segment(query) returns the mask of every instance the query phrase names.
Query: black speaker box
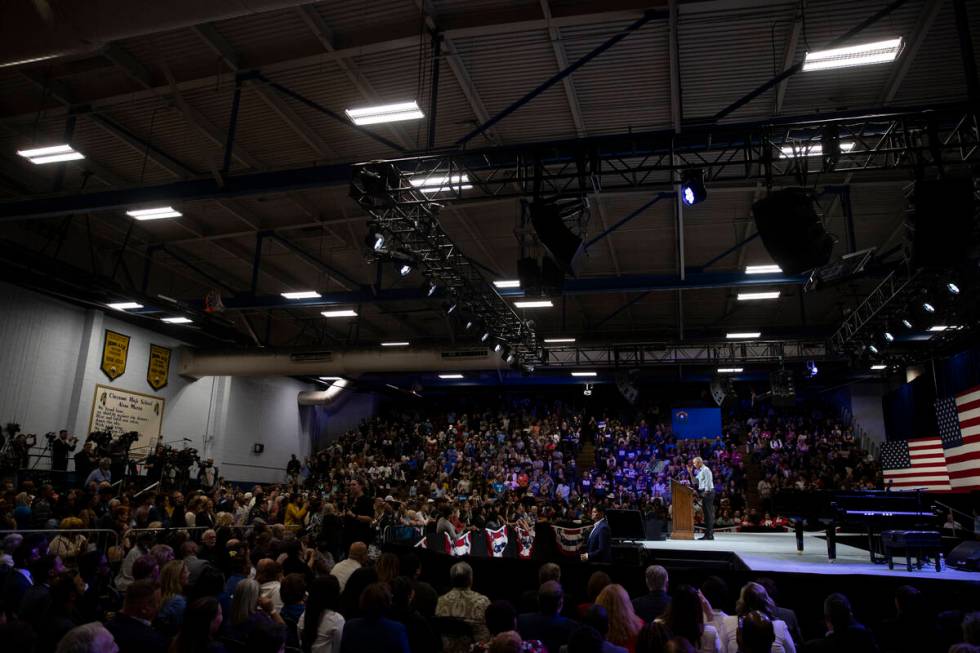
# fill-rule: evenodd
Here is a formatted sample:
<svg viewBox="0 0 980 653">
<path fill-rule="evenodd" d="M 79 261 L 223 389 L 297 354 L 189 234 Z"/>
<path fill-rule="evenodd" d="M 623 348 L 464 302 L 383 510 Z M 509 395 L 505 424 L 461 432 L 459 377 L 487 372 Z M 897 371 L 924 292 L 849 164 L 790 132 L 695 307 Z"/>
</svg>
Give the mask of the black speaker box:
<svg viewBox="0 0 980 653">
<path fill-rule="evenodd" d="M 768 253 L 786 274 L 798 274 L 826 264 L 830 259 L 834 244 L 833 238 L 827 234 L 814 209 L 813 201 L 805 189 L 789 188 L 776 191 L 754 204 L 752 209 L 758 232 Z"/>
<path fill-rule="evenodd" d="M 535 202 L 531 207 L 531 221 L 540 242 L 562 270 L 569 274 L 574 274 L 573 265 L 575 260 L 582 248 L 582 239 L 571 231 L 562 220 L 560 213 L 560 207 L 554 203 L 547 203 Z"/>
<path fill-rule="evenodd" d="M 975 204 L 972 179 L 945 179 L 941 180 L 925 180 L 916 182 L 914 194 L 914 206 L 908 226 L 911 238 L 912 264 L 917 267 L 937 267 L 944 268 L 957 265 L 967 258 L 973 243 Z"/>
<path fill-rule="evenodd" d="M 611 550 L 611 560 L 612 564 L 636 567 L 640 567 L 642 563 L 643 549 L 642 545 L 612 545 Z"/>
<path fill-rule="evenodd" d="M 948 565 L 959 569 L 963 569 L 975 571 L 980 571 L 980 541 L 965 541 L 957 546 L 947 555 L 946 560 Z"/>
</svg>

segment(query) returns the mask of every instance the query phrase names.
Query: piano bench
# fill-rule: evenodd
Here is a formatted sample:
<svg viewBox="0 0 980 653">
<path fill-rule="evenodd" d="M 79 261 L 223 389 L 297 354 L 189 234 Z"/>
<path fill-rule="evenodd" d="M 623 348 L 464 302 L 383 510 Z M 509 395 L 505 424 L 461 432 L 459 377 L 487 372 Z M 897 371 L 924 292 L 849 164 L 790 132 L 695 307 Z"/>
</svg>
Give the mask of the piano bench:
<svg viewBox="0 0 980 653">
<path fill-rule="evenodd" d="M 881 533 L 881 542 L 884 553 L 888 561 L 889 569 L 894 569 L 893 555 L 903 555 L 906 560 L 907 571 L 913 571 L 911 559 L 913 555 L 916 557 L 917 567 L 922 568 L 921 558 L 928 556 L 934 556 L 936 572 L 941 571 L 941 534 L 937 531 L 897 530 L 886 530 Z"/>
</svg>

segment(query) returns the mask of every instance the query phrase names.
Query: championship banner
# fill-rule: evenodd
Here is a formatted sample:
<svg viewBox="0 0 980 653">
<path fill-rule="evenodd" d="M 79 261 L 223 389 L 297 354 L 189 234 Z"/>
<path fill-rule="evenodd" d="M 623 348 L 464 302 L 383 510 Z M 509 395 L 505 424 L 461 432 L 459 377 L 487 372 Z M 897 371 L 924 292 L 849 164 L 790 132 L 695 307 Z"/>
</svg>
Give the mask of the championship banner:
<svg viewBox="0 0 980 653">
<path fill-rule="evenodd" d="M 130 337 L 107 329 L 105 332 L 104 344 L 101 365 L 100 369 L 110 380 L 114 380 L 124 374 L 126 369 Z"/>
<path fill-rule="evenodd" d="M 488 555 L 492 557 L 502 558 L 508 544 L 508 538 L 506 532 L 506 525 L 500 528 L 495 530 L 487 528 L 485 531 Z"/>
<path fill-rule="evenodd" d="M 519 525 L 515 527 L 518 538 L 518 557 L 521 559 L 530 559 L 532 555 L 534 542 L 535 532 L 531 529 L 527 529 Z"/>
<path fill-rule="evenodd" d="M 132 445 L 131 454 L 135 456 L 145 456 L 160 438 L 165 399 L 156 396 L 122 390 L 100 384 L 96 386 L 88 432 L 99 431 L 109 432 L 115 435 L 134 431 L 139 433 L 139 439 Z"/>
<path fill-rule="evenodd" d="M 149 360 L 147 374 L 147 381 L 151 388 L 158 391 L 165 387 L 168 383 L 170 362 L 171 358 L 171 349 L 153 344 L 150 344 Z"/>
<path fill-rule="evenodd" d="M 553 526 L 555 536 L 559 551 L 563 555 L 571 557 L 577 557 L 579 550 L 586 539 L 591 527 L 569 528 L 565 528 L 557 526 Z"/>
</svg>

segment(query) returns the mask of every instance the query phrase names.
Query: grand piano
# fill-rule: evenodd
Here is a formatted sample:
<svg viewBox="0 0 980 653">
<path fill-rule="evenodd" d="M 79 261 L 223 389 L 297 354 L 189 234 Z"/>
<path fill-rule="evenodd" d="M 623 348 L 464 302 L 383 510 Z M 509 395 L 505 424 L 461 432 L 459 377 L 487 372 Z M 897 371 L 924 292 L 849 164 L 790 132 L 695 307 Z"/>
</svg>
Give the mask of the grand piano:
<svg viewBox="0 0 980 653">
<path fill-rule="evenodd" d="M 937 531 L 937 536 L 942 523 L 941 513 L 933 505 L 928 494 L 920 491 L 901 492 L 883 491 L 810 491 L 786 490 L 776 494 L 773 499 L 773 509 L 775 513 L 789 518 L 793 521 L 797 540 L 797 550 L 803 551 L 803 528 L 826 531 L 828 558 L 836 559 L 836 533 L 838 528 L 851 532 L 867 533 L 869 554 L 873 563 L 886 561 L 880 535 L 884 531 L 904 530 L 915 531 Z"/>
</svg>

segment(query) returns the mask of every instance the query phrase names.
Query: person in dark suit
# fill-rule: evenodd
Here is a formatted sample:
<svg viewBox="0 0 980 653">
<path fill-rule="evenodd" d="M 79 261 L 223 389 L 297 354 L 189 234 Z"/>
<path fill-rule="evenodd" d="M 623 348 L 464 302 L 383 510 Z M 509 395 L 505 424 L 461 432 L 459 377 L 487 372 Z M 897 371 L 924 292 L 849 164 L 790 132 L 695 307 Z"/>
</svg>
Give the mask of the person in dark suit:
<svg viewBox="0 0 980 653">
<path fill-rule="evenodd" d="M 877 653 L 878 647 L 872 632 L 854 618 L 849 600 L 843 595 L 838 593 L 833 593 L 824 600 L 824 617 L 828 631 L 824 637 L 808 641 L 804 647 L 804 653 Z"/>
<path fill-rule="evenodd" d="M 579 627 L 578 623 L 560 615 L 563 604 L 563 592 L 560 584 L 555 581 L 547 581 L 540 586 L 538 594 L 538 612 L 521 614 L 517 620 L 517 631 L 524 640 L 540 640 L 549 651 L 557 651 L 568 642 L 570 635 Z"/>
<path fill-rule="evenodd" d="M 68 462 L 69 454 L 75 451 L 77 444 L 77 438 L 73 437 L 69 438 L 67 430 L 61 430 L 56 438 L 51 440 L 51 454 L 52 460 L 51 467 L 52 471 L 66 471 Z"/>
<path fill-rule="evenodd" d="M 360 597 L 359 607 L 363 617 L 349 620 L 344 625 L 341 642 L 341 651 L 356 651 L 360 653 L 410 653 L 406 626 L 383 616 L 391 610 L 392 598 L 388 587 L 382 583 L 373 583 L 365 588 Z"/>
<path fill-rule="evenodd" d="M 668 585 L 668 571 L 660 565 L 651 565 L 646 568 L 645 579 L 648 590 L 648 594 L 637 598 L 632 601 L 634 612 L 646 622 L 650 622 L 663 615 L 672 598 L 667 591 Z"/>
<path fill-rule="evenodd" d="M 538 588 L 543 584 L 549 581 L 561 582 L 561 570 L 560 566 L 552 562 L 547 562 L 539 567 L 538 574 Z M 536 588 L 522 593 L 518 608 L 523 613 L 530 613 L 538 610 L 538 589 Z"/>
<path fill-rule="evenodd" d="M 50 592 L 50 584 L 58 575 L 64 572 L 65 568 L 60 557 L 48 554 L 43 556 L 32 562 L 30 568 L 33 584 L 24 594 L 19 605 L 18 615 L 20 619 L 32 625 L 37 632 L 44 622 L 43 618 L 51 603 Z"/>
<path fill-rule="evenodd" d="M 131 583 L 127 589 L 123 607 L 105 626 L 113 636 L 119 648 L 120 653 L 166 653 L 168 646 L 168 640 L 150 625 L 159 610 L 161 599 L 161 593 L 158 583 L 145 579 Z"/>
<path fill-rule="evenodd" d="M 609 525 L 605 517 L 605 510 L 600 506 L 595 506 L 592 511 L 592 518 L 595 522 L 587 541 L 587 551 L 580 556 L 583 561 L 602 562 L 611 562 L 611 537 Z"/>
<path fill-rule="evenodd" d="M 5 574 L 5 578 L 0 596 L 0 603 L 5 611 L 12 615 L 19 612 L 22 600 L 27 592 L 31 589 L 34 584 L 33 576 L 30 569 L 41 556 L 36 542 L 23 539 L 14 551 L 12 556 L 14 564 L 12 569 Z"/>
</svg>

